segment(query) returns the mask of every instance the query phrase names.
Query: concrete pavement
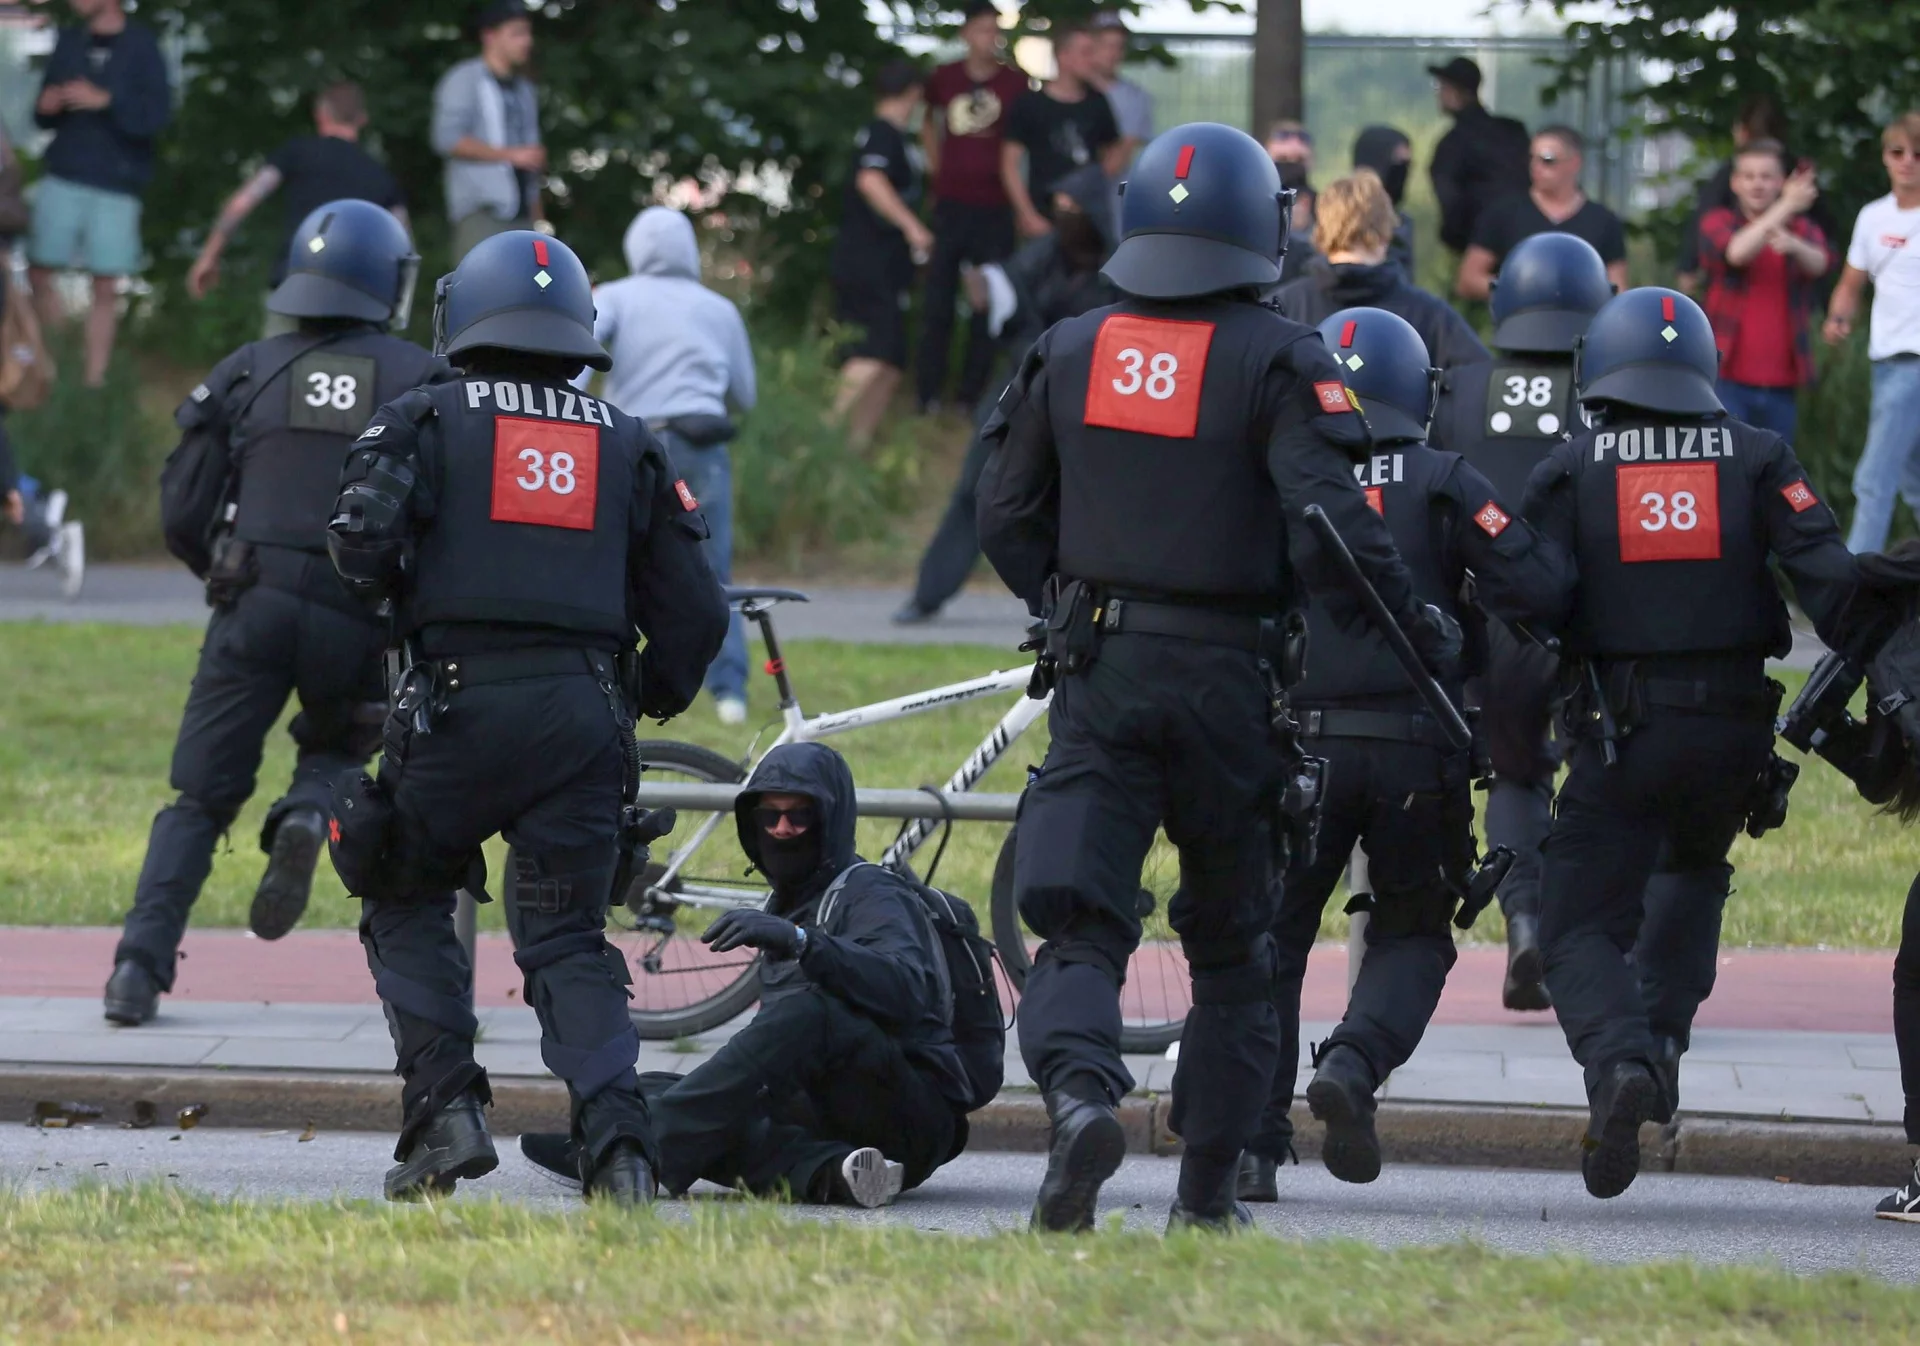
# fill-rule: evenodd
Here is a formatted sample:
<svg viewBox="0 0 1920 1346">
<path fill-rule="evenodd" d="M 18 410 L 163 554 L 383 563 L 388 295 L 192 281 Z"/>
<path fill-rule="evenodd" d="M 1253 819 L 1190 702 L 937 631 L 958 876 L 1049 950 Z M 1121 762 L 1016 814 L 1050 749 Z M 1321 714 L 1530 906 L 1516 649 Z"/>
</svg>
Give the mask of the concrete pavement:
<svg viewBox="0 0 1920 1346">
<path fill-rule="evenodd" d="M 1605 1203 L 1587 1197 L 1576 1174 L 1391 1166 L 1369 1187 L 1345 1186 L 1312 1163 L 1282 1170 L 1282 1203 L 1252 1207 L 1262 1230 L 1289 1238 L 1352 1238 L 1383 1247 L 1447 1243 L 1469 1238 L 1497 1250 L 1519 1254 L 1570 1253 L 1612 1262 L 1682 1259 L 1711 1263 L 1773 1264 L 1790 1273 L 1860 1272 L 1903 1284 L 1920 1280 L 1920 1228 L 1871 1218 L 1883 1187 L 1812 1187 L 1769 1180 L 1644 1174 L 1624 1196 Z M 50 1131 L 0 1127 L 0 1175 L 11 1189 L 42 1190 L 88 1181 L 162 1181 L 216 1196 L 320 1200 L 340 1197 L 377 1199 L 380 1177 L 391 1162 L 391 1136 L 321 1130 L 303 1142 L 301 1127 L 255 1132 L 124 1130 L 95 1127 Z M 1045 1163 L 1039 1155 L 967 1153 L 883 1211 L 794 1206 L 796 1216 L 978 1236 L 1021 1228 Z M 1102 1212 L 1130 1229 L 1159 1231 L 1174 1191 L 1177 1163 L 1169 1158 L 1131 1157 L 1103 1190 Z M 571 1189 L 529 1165 L 503 1132 L 500 1169 L 483 1180 L 462 1185 L 455 1200 L 499 1199 L 542 1209 L 569 1209 L 578 1199 Z M 726 1199 L 722 1190 L 702 1184 L 684 1201 L 662 1201 L 655 1208 L 665 1218 L 682 1218 L 694 1203 Z"/>
</svg>

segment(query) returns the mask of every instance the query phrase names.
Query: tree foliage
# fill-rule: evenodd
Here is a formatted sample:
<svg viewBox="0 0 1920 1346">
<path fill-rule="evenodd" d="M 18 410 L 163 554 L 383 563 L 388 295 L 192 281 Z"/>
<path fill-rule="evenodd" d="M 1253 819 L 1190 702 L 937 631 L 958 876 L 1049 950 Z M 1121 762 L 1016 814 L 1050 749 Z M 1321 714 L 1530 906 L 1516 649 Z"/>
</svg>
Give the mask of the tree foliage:
<svg viewBox="0 0 1920 1346">
<path fill-rule="evenodd" d="M 1645 92 L 1650 129 L 1676 130 L 1694 139 L 1703 166 L 1731 151 L 1731 128 L 1742 106 L 1755 96 L 1770 95 L 1788 120 L 1791 151 L 1814 160 L 1837 219 L 1848 220 L 1860 204 L 1887 191 L 1876 148 L 1879 131 L 1894 113 L 1920 106 L 1920 8 L 1879 0 L 1746 0 L 1729 7 L 1721 0 L 1622 0 L 1600 19 L 1575 19 L 1568 24 L 1571 54 L 1561 68 L 1561 84 L 1573 87 L 1603 60 L 1622 55 L 1650 63 L 1654 78 Z"/>
</svg>

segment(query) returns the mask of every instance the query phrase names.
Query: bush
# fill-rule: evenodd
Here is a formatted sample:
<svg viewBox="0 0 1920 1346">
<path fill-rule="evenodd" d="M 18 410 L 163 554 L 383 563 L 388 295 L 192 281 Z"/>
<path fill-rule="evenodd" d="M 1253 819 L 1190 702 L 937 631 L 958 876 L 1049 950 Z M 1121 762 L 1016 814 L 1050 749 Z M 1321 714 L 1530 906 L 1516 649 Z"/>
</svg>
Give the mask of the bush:
<svg viewBox="0 0 1920 1346">
<path fill-rule="evenodd" d="M 822 335 L 762 346 L 757 357 L 758 402 L 733 445 L 735 554 L 794 570 L 805 553 L 885 538 L 912 499 L 920 477 L 920 451 L 900 420 L 864 455 L 849 447 L 842 432 L 826 423 L 837 379 L 832 337 Z"/>
<path fill-rule="evenodd" d="M 53 333 L 51 345 L 61 373 L 46 404 L 34 411 L 10 414 L 8 426 L 21 469 L 51 489 L 64 489 L 70 497 L 69 514 L 86 522 L 90 553 L 107 558 L 155 554 L 163 550 L 159 528 L 157 479 L 159 467 L 174 441 L 170 426 L 141 408 L 139 371 L 124 352 L 117 353 L 103 388 L 85 388 L 79 372 L 83 362 L 76 331 Z"/>
</svg>

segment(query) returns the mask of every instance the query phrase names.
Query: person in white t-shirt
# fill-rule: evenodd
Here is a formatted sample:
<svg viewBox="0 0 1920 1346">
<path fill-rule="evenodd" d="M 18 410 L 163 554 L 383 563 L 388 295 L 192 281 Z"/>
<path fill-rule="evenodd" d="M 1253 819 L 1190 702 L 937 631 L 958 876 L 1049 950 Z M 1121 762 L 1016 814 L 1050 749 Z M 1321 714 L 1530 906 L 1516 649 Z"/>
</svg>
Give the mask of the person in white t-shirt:
<svg viewBox="0 0 1920 1346">
<path fill-rule="evenodd" d="M 1920 112 L 1907 112 L 1883 130 L 1882 156 L 1893 190 L 1859 211 L 1841 277 L 1831 298 L 1823 335 L 1830 344 L 1847 340 L 1868 278 L 1874 287 L 1868 347 L 1872 370 L 1872 399 L 1867 437 L 1852 483 L 1856 505 L 1847 546 L 1856 553 L 1883 549 L 1891 524 L 1897 494 L 1920 519 Z"/>
</svg>

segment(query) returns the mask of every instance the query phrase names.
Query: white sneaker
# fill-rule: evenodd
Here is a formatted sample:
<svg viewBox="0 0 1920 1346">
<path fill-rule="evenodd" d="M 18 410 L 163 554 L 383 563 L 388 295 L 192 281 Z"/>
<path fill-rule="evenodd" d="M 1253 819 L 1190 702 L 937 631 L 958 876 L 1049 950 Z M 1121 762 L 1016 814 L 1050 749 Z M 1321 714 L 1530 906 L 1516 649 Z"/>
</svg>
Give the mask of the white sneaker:
<svg viewBox="0 0 1920 1346">
<path fill-rule="evenodd" d="M 67 493 L 57 489 L 48 494 L 37 527 L 45 529 L 46 541 L 26 559 L 25 565 L 28 570 L 38 569 L 50 560 L 55 559 L 62 544 L 62 526 L 68 501 Z"/>
<path fill-rule="evenodd" d="M 78 597 L 84 584 L 86 548 L 83 524 L 77 521 L 61 523 L 53 549 L 53 559 L 61 576 L 63 597 L 71 601 Z"/>
<path fill-rule="evenodd" d="M 722 725 L 735 726 L 744 724 L 747 717 L 747 705 L 744 699 L 737 697 L 722 697 L 716 699 L 715 707 L 718 720 Z"/>
<path fill-rule="evenodd" d="M 889 1204 L 901 1192 L 904 1181 L 904 1164 L 887 1160 L 878 1148 L 868 1147 L 854 1150 L 842 1160 L 841 1177 L 853 1203 L 867 1209 L 878 1208 Z"/>
</svg>

